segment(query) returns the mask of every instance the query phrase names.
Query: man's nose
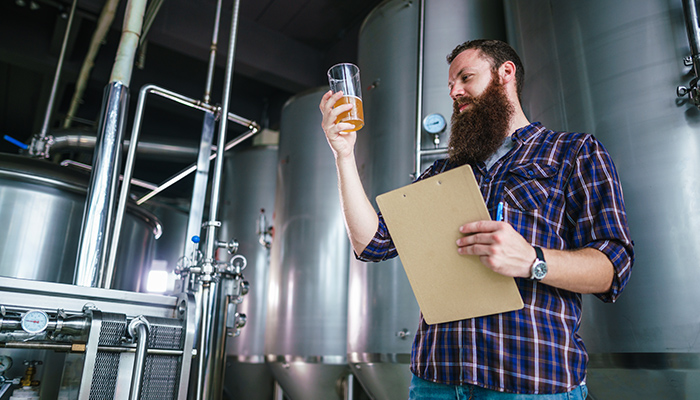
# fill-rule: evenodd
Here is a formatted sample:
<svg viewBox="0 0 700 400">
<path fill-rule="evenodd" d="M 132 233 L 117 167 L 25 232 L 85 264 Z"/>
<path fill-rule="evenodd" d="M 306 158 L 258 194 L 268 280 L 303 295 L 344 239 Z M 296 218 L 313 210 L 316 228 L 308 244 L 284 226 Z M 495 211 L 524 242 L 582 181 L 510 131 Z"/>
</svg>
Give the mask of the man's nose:
<svg viewBox="0 0 700 400">
<path fill-rule="evenodd" d="M 450 92 L 450 96 L 454 101 L 458 98 L 463 97 L 465 93 L 464 90 L 461 85 L 457 84 L 456 84 L 451 88 Z"/>
</svg>

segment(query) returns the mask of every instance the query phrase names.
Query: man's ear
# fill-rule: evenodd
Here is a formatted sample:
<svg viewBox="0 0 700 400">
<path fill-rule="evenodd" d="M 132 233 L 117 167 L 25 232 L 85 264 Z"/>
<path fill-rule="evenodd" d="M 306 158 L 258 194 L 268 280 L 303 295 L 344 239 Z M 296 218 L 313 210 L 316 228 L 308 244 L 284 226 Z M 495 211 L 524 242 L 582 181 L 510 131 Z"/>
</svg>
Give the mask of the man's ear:
<svg viewBox="0 0 700 400">
<path fill-rule="evenodd" d="M 514 82 L 516 78 L 516 68 L 515 64 L 511 61 L 505 61 L 499 68 L 499 76 L 502 84 L 504 85 L 510 82 Z"/>
</svg>

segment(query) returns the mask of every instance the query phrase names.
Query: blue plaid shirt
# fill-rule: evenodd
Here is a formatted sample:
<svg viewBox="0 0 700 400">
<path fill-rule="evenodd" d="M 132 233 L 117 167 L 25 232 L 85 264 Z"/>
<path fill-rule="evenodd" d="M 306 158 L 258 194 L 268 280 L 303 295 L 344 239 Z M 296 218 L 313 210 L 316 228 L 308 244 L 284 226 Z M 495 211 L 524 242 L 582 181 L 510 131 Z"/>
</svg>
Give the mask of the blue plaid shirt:
<svg viewBox="0 0 700 400">
<path fill-rule="evenodd" d="M 508 140 L 514 140 L 514 147 L 488 170 L 483 163 L 473 166 L 474 173 L 488 208 L 494 220 L 498 203 L 504 202 L 503 216 L 530 244 L 552 249 L 595 248 L 607 255 L 615 269 L 611 290 L 596 296 L 607 302 L 614 302 L 628 281 L 634 257 L 619 180 L 611 158 L 600 142 L 586 134 L 550 131 L 537 122 L 515 132 Z M 411 371 L 419 377 L 430 381 L 454 385 L 468 383 L 496 390 L 516 393 L 545 394 L 569 391 L 584 381 L 588 356 L 578 332 L 581 319 L 581 295 L 527 279 L 515 278 L 525 305 L 521 310 L 454 322 L 428 325 L 421 316 L 411 355 Z M 380 213 L 379 228 L 372 241 L 358 258 L 365 261 L 380 261 L 398 255 Z M 456 167 L 443 160 L 438 160 L 420 176 L 418 181 Z"/>
</svg>

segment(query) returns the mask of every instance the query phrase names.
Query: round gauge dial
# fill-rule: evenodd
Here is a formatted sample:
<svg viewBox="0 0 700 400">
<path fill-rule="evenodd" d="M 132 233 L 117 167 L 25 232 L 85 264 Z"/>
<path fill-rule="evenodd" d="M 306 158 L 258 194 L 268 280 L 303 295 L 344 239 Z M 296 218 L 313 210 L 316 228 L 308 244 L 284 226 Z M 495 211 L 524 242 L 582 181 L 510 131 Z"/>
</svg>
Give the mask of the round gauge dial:
<svg viewBox="0 0 700 400">
<path fill-rule="evenodd" d="M 13 359 L 8 356 L 2 355 L 0 355 L 0 374 L 1 374 L 8 370 L 12 367 L 13 363 Z"/>
<path fill-rule="evenodd" d="M 28 333 L 40 333 L 44 331 L 48 326 L 49 318 L 47 314 L 43 311 L 37 310 L 31 310 L 24 315 L 21 320 L 21 326 L 24 331 Z"/>
<path fill-rule="evenodd" d="M 446 127 L 446 120 L 442 115 L 437 113 L 433 113 L 426 116 L 423 121 L 423 127 L 427 133 L 435 134 L 440 133 L 444 131 Z"/>
</svg>

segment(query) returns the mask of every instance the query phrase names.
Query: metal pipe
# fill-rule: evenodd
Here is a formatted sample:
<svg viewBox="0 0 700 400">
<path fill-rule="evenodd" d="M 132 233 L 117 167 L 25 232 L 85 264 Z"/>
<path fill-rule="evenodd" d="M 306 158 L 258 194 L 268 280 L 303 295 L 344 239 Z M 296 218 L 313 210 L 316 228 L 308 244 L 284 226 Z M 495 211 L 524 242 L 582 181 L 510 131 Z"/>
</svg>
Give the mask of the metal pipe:
<svg viewBox="0 0 700 400">
<path fill-rule="evenodd" d="M 146 0 L 129 0 L 125 13 L 123 30 L 110 80 L 105 95 L 104 112 L 101 117 L 98 138 L 93 160 L 93 166 L 85 209 L 74 281 L 75 285 L 96 287 L 105 283 L 104 271 L 110 240 L 113 236 L 112 221 L 121 154 L 121 145 L 128 101 L 128 88 L 137 44 L 141 29 Z M 131 176 L 125 177 L 125 187 L 129 184 Z"/>
<path fill-rule="evenodd" d="M 147 353 L 148 347 L 149 325 L 147 321 L 143 316 L 140 316 L 131 321 L 128 328 L 130 333 L 137 343 L 137 346 L 132 374 L 131 387 L 129 397 L 130 400 L 138 400 L 140 396 L 143 378 L 143 374 Z"/>
<path fill-rule="evenodd" d="M 216 290 L 220 284 L 214 277 L 215 267 L 216 229 L 220 224 L 217 219 L 226 140 L 228 118 L 222 118 L 219 128 L 217 155 L 211 188 L 210 213 L 209 220 L 206 224 L 206 246 L 204 260 L 202 267 L 203 273 L 200 277 L 203 298 L 206 294 L 216 302 L 202 301 L 207 306 L 202 309 L 202 320 L 204 321 L 221 309 L 222 297 Z M 226 320 L 225 315 L 213 319 L 217 326 L 210 325 L 203 343 L 199 350 L 204 352 L 200 365 L 206 365 L 205 369 L 200 368 L 198 372 L 198 380 L 202 386 L 202 390 L 197 394 L 203 394 L 207 400 L 220 399 L 222 394 L 222 379 L 225 359 L 217 353 L 222 339 L 217 337 L 217 333 L 223 335 Z M 231 85 L 233 74 L 237 33 L 239 18 L 240 0 L 234 0 L 229 45 L 227 57 L 226 70 L 222 106 L 222 115 L 228 116 L 229 109 Z M 205 331 L 201 329 L 200 334 L 204 337 Z"/>
<path fill-rule="evenodd" d="M 210 282 L 201 286 L 201 291 L 199 331 L 199 342 L 197 347 L 198 353 L 197 385 L 195 400 L 203 400 L 201 399 L 214 400 L 208 397 L 209 388 L 204 386 L 209 382 L 205 382 L 207 376 L 207 372 L 211 350 L 208 342 L 211 337 L 211 332 L 214 315 L 210 312 L 212 308 L 213 297 L 217 291 L 212 290 L 212 286 L 216 287 L 216 282 Z"/>
<path fill-rule="evenodd" d="M 71 160 L 65 160 L 58 164 L 64 167 L 69 166 L 78 168 L 88 172 L 92 171 L 92 166 Z M 153 190 L 157 188 L 155 184 L 134 178 L 132 178 L 130 184 L 136 186 L 144 188 L 148 190 Z M 120 174 L 120 180 L 123 180 L 123 176 Z"/>
<path fill-rule="evenodd" d="M 110 240 L 111 244 L 109 256 L 106 260 L 105 272 L 100 280 L 104 288 L 111 288 L 116 262 L 122 224 L 132 180 L 136 151 L 138 147 L 142 121 L 148 93 L 152 93 L 184 105 L 207 112 L 215 112 L 219 110 L 199 101 L 154 85 L 145 85 L 140 89 L 136 112 L 124 169 L 123 182 L 127 183 L 122 185 L 116 212 L 114 228 L 111 232 Z M 248 126 L 258 126 L 255 122 L 234 115 L 234 118 Z M 170 186 L 193 171 L 189 172 L 167 186 Z M 158 193 L 156 189 L 149 193 L 153 196 Z M 140 205 L 148 199 L 136 203 Z M 165 189 L 161 184 L 161 191 Z"/>
<path fill-rule="evenodd" d="M 222 7 L 222 0 L 217 1 L 216 13 L 213 32 L 212 38 L 212 42 L 210 48 L 210 54 L 207 77 L 205 88 L 204 98 L 204 102 L 208 104 L 210 100 L 212 84 L 215 66 L 215 61 L 218 44 L 218 36 L 220 24 L 221 11 Z"/>
<path fill-rule="evenodd" d="M 164 182 L 156 189 L 143 196 L 136 201 L 136 205 L 141 205 L 166 189 L 176 183 L 196 170 L 196 164 L 193 164 L 179 172 Z M 224 151 L 227 151 L 259 132 L 259 126 L 256 125 L 256 127 L 240 135 L 226 144 Z M 210 156 L 210 160 L 216 158 L 218 153 L 214 153 Z"/>
<path fill-rule="evenodd" d="M 191 255 L 194 251 L 198 249 L 198 244 L 190 240 L 195 236 L 199 236 L 201 232 L 206 199 L 209 175 L 211 151 L 215 128 L 215 115 L 211 113 L 206 113 L 202 125 L 201 137 L 196 164 L 196 169 L 191 197 L 184 247 L 182 256 L 187 257 Z"/>
<path fill-rule="evenodd" d="M 416 110 L 416 131 L 415 144 L 416 148 L 414 173 L 416 178 L 420 175 L 422 156 L 422 116 L 423 89 L 424 51 L 425 29 L 425 0 L 419 0 L 419 23 L 418 42 L 417 87 Z"/>
<path fill-rule="evenodd" d="M 52 350 L 50 351 L 84 353 L 85 351 L 84 344 L 80 343 L 79 345 L 73 344 L 51 343 L 27 342 L 12 342 L 0 343 L 0 348 L 21 349 Z M 97 350 L 101 352 L 114 353 L 136 353 L 138 349 L 132 346 L 97 346 Z M 154 349 L 150 348 L 145 351 L 149 355 L 176 356 L 182 356 L 186 352 L 182 350 L 160 349 Z"/>
<path fill-rule="evenodd" d="M 211 190 L 211 194 L 209 219 L 211 223 L 207 226 L 207 230 L 205 260 L 213 260 L 214 256 L 216 241 L 215 232 L 216 226 L 212 223 L 217 220 L 221 182 L 224 161 L 223 157 L 226 145 L 226 135 L 228 118 L 222 118 L 219 128 L 219 132 L 217 154 Z M 233 6 L 231 29 L 227 58 L 225 78 L 221 111 L 222 115 L 228 115 L 229 111 L 231 84 L 233 76 L 235 53 L 239 16 L 240 0 L 235 0 Z"/>
<path fill-rule="evenodd" d="M 121 154 L 121 142 L 128 98 L 128 89 L 120 82 L 113 82 L 105 88 L 103 110 L 98 131 L 98 138 L 93 158 L 93 166 L 85 206 L 74 279 L 74 284 L 81 286 L 98 287 L 102 281 L 103 268 L 107 255 L 107 249 L 109 245 L 109 234 L 112 223 L 116 187 L 119 177 L 119 172 L 118 168 Z"/>
<path fill-rule="evenodd" d="M 60 75 L 65 56 L 66 48 L 72 25 L 77 4 L 77 0 L 74 0 L 72 4 L 66 29 L 62 45 L 56 70 L 53 81 L 46 112 L 41 131 L 38 138 L 34 139 L 38 141 L 43 141 L 47 132 L 54 103 Z"/>
<path fill-rule="evenodd" d="M 105 3 L 98 20 L 96 29 L 93 35 L 90 43 L 88 52 L 82 65 L 71 102 L 63 124 L 63 128 L 69 128 L 80 104 L 84 92 L 92 69 L 94 65 L 94 61 L 114 19 L 119 0 L 108 0 Z"/>
<path fill-rule="evenodd" d="M 148 5 L 148 7 L 145 12 L 143 26 L 143 31 L 139 41 L 139 46 L 143 45 L 148 32 L 150 29 L 152 24 L 162 5 L 164 0 L 152 0 Z"/>
<path fill-rule="evenodd" d="M 183 141 L 178 142 L 168 141 L 161 139 L 163 141 L 139 141 L 137 148 L 137 155 L 145 159 L 158 160 L 167 160 L 172 161 L 173 159 L 186 158 L 194 159 L 197 155 L 196 144 Z M 96 135 L 82 132 L 70 133 L 59 133 L 55 131 L 50 134 L 52 134 L 54 141 L 50 148 L 50 155 L 72 152 L 76 151 L 81 152 L 89 152 L 93 151 L 96 143 Z M 127 153 L 132 140 L 127 139 L 123 141 L 122 152 Z M 216 148 L 212 145 L 212 152 Z"/>
<path fill-rule="evenodd" d="M 143 113 L 145 106 L 145 99 L 151 86 L 147 85 L 140 90 L 137 106 L 137 113 L 133 125 L 129 149 L 124 170 L 124 175 L 118 202 L 117 211 L 115 217 L 115 222 L 114 229 L 110 231 L 111 236 L 110 238 L 112 243 L 109 256 L 107 260 L 104 277 L 101 282 L 103 287 L 108 289 L 112 287 L 113 279 L 122 224 L 126 208 L 135 159 L 135 155 L 140 131 Z"/>
<path fill-rule="evenodd" d="M 695 0 L 683 0 L 682 4 L 684 13 L 684 18 L 692 57 L 696 76 L 700 71 L 695 60 L 700 56 L 700 24 L 699 24 L 697 8 Z"/>
</svg>

